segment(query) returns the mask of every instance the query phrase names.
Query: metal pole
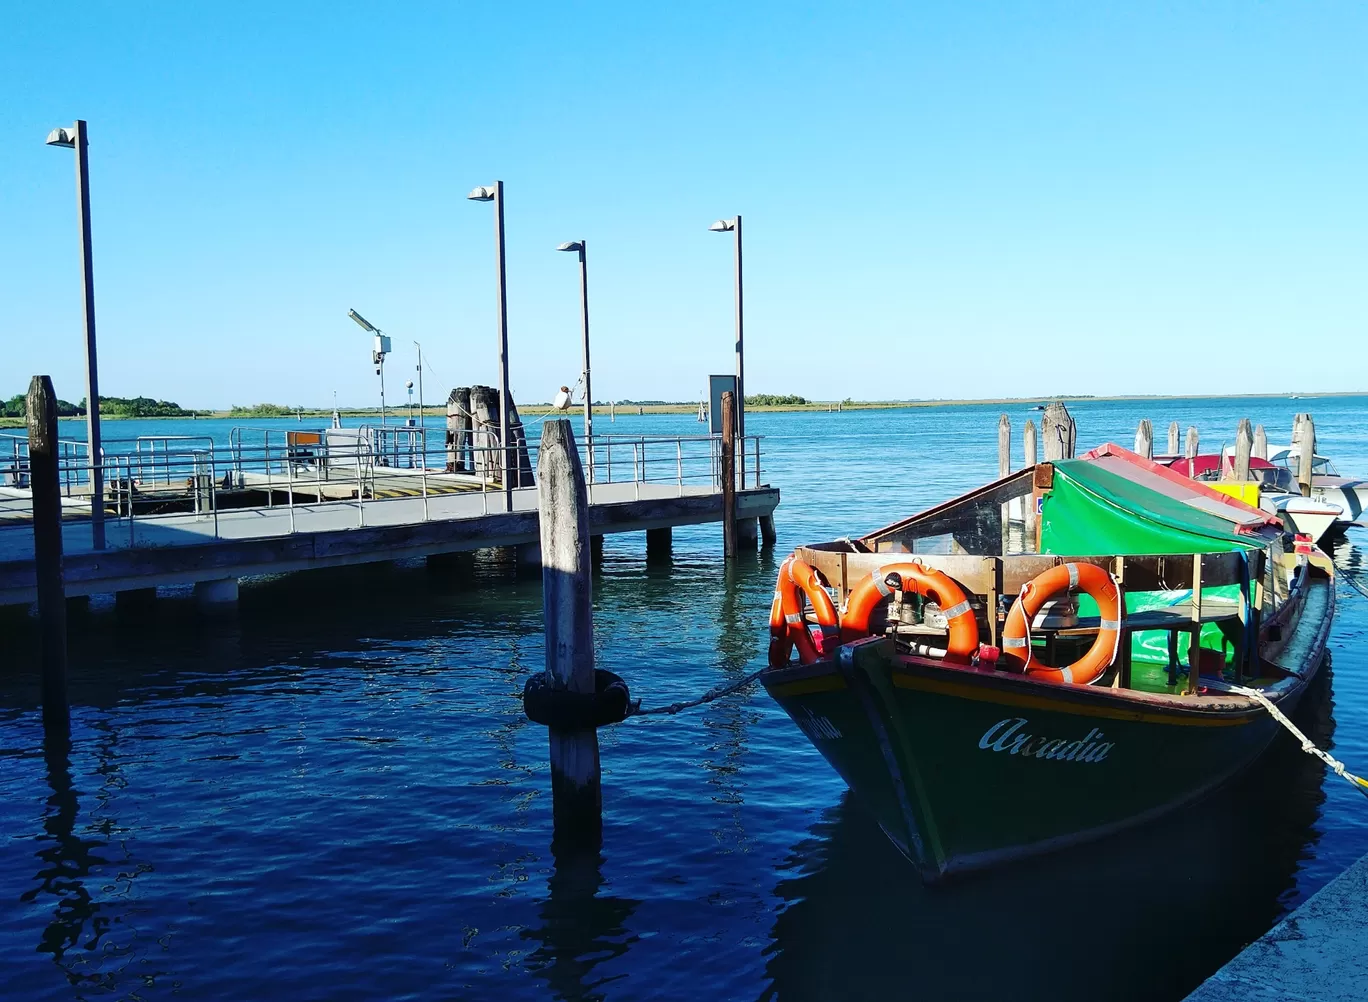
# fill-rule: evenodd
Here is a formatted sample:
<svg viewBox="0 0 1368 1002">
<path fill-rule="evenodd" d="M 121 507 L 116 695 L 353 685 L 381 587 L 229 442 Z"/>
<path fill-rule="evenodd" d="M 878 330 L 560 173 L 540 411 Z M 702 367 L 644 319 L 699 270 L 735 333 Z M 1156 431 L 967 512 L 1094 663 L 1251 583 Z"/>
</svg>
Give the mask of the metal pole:
<svg viewBox="0 0 1368 1002">
<path fill-rule="evenodd" d="M 505 511 L 512 511 L 512 488 L 510 473 L 514 465 L 512 460 L 509 425 L 508 347 L 503 182 L 495 181 L 494 186 L 496 255 L 497 263 L 499 345 L 500 439 L 502 447 L 502 477 L 505 499 Z"/>
<path fill-rule="evenodd" d="M 381 414 L 382 420 L 382 429 L 386 424 L 386 414 L 385 389 L 383 369 L 384 365 L 384 355 L 381 353 L 379 365 Z M 383 432 L 382 434 L 382 451 L 383 449 Z"/>
<path fill-rule="evenodd" d="M 585 437 L 588 460 L 588 482 L 592 484 L 594 480 L 594 456 L 592 430 L 592 403 L 589 328 L 589 317 L 587 291 L 587 242 L 581 239 L 579 256 L 581 280 L 582 320 Z"/>
<path fill-rule="evenodd" d="M 92 245 L 89 194 L 87 125 L 83 119 L 75 122 L 75 147 L 78 205 L 81 229 L 83 282 L 83 305 L 87 362 L 87 430 L 88 452 L 91 464 L 92 506 L 91 525 L 92 547 L 97 550 L 105 548 L 102 453 L 99 411 L 98 374 L 93 279 Z"/>
<path fill-rule="evenodd" d="M 734 225 L 736 241 L 736 267 L 735 288 L 736 310 L 736 341 L 735 345 L 737 390 L 736 403 L 737 436 L 743 439 L 745 434 L 744 423 L 744 374 L 743 271 L 742 216 L 737 214 Z"/>
<path fill-rule="evenodd" d="M 415 345 L 417 349 L 417 365 L 419 378 L 418 382 L 419 392 L 419 402 L 418 423 L 420 428 L 425 428 L 423 406 L 423 370 L 421 344 L 415 341 Z M 423 465 L 426 466 L 426 441 L 424 435 L 422 439 L 423 447 Z"/>
</svg>

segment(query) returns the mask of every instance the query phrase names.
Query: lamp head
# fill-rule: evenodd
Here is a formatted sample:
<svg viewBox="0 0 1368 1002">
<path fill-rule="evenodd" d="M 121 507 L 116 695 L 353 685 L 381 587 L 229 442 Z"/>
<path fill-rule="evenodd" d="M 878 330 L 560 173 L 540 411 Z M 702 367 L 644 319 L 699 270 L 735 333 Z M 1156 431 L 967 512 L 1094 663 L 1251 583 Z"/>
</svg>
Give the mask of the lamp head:
<svg viewBox="0 0 1368 1002">
<path fill-rule="evenodd" d="M 49 133 L 46 140 L 46 145 L 74 148 L 76 136 L 74 129 L 64 128 L 56 128 Z"/>
<path fill-rule="evenodd" d="M 492 201 L 495 197 L 495 188 L 491 186 L 481 186 L 473 189 L 467 196 L 469 200 L 482 201 Z"/>
<path fill-rule="evenodd" d="M 729 220 L 719 220 L 710 225 L 709 230 L 715 232 L 727 232 L 735 229 L 735 219 Z"/>
<path fill-rule="evenodd" d="M 379 329 L 375 327 L 353 309 L 348 311 L 348 316 L 355 322 L 365 330 L 370 333 L 378 333 Z"/>
<path fill-rule="evenodd" d="M 562 252 L 583 252 L 585 244 L 581 241 L 569 241 L 559 245 L 556 250 Z"/>
</svg>

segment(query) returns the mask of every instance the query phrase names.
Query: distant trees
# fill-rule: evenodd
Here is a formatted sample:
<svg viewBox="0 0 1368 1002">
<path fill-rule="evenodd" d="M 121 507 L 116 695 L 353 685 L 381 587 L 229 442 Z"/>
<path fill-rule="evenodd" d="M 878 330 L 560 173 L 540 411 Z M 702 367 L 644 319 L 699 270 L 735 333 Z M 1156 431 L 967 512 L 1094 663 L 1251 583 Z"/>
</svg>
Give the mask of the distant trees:
<svg viewBox="0 0 1368 1002">
<path fill-rule="evenodd" d="M 26 395 L 16 395 L 0 404 L 0 417 L 26 418 Z M 79 405 L 58 399 L 57 404 L 59 416 L 75 416 L 85 413 L 84 398 Z"/>
<path fill-rule="evenodd" d="M 293 417 L 297 412 L 297 408 L 270 403 L 261 403 L 249 406 L 233 405 L 229 411 L 231 417 L 265 418 Z"/>
<path fill-rule="evenodd" d="M 181 407 L 177 403 L 145 397 L 124 398 L 101 395 L 100 400 L 100 412 L 102 416 L 113 418 L 178 417 L 193 416 L 195 412 Z M 16 418 L 26 417 L 25 395 L 16 395 L 0 404 L 0 416 Z M 77 404 L 59 399 L 57 403 L 58 415 L 64 417 L 80 416 L 86 414 L 86 401 L 84 397 Z"/>
<path fill-rule="evenodd" d="M 791 394 L 786 395 L 768 394 L 747 395 L 745 401 L 748 406 L 799 406 L 809 404 L 808 400 L 802 396 Z"/>
</svg>

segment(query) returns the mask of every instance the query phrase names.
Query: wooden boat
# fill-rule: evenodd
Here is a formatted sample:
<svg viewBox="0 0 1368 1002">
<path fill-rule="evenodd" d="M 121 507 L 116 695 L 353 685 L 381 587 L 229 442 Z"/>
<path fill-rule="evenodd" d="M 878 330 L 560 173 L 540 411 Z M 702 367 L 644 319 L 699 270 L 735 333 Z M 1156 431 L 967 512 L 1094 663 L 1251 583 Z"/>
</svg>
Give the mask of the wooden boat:
<svg viewBox="0 0 1368 1002">
<path fill-rule="evenodd" d="M 761 682 L 928 880 L 1098 838 L 1199 798 L 1254 761 L 1279 728 L 1249 688 L 1290 713 L 1321 666 L 1334 608 L 1333 563 L 1305 537 L 1292 537 L 1274 516 L 1111 444 L 1077 459 L 1037 465 L 863 537 L 800 547 L 784 564 L 772 614 L 771 664 Z M 1081 582 L 1098 598 L 1061 591 L 1042 606 L 1041 590 Z M 1064 681 L 1059 667 L 1072 663 L 1091 684 Z M 1022 510 L 1036 516 L 1014 525 L 1003 513 Z"/>
</svg>

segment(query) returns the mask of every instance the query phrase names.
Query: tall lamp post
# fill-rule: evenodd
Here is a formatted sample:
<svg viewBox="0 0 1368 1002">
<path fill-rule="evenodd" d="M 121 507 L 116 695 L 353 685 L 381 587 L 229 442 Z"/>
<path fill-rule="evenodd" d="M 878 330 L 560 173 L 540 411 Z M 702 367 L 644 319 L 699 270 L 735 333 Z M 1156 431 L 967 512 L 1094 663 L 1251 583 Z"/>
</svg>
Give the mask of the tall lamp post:
<svg viewBox="0 0 1368 1002">
<path fill-rule="evenodd" d="M 708 228 L 715 232 L 735 231 L 735 312 L 736 334 L 735 344 L 737 389 L 736 396 L 737 436 L 744 440 L 744 355 L 743 326 L 743 261 L 742 218 L 740 214 L 731 219 L 718 220 Z"/>
<path fill-rule="evenodd" d="M 87 415 L 88 452 L 91 464 L 92 503 L 91 524 L 92 548 L 99 550 L 105 548 L 104 501 L 101 435 L 100 431 L 98 377 L 93 281 L 92 248 L 89 196 L 87 127 L 85 120 L 77 120 L 72 128 L 58 128 L 51 131 L 46 140 L 47 145 L 75 149 L 77 198 L 80 221 L 83 280 L 83 307 L 86 351 Z"/>
<path fill-rule="evenodd" d="M 584 385 L 584 416 L 585 436 L 588 459 L 588 480 L 591 484 L 594 480 L 594 454 L 592 436 L 592 403 L 588 304 L 587 293 L 586 241 L 581 240 L 562 243 L 556 249 L 562 252 L 577 252 L 580 268 L 582 331 L 582 377 Z"/>
<path fill-rule="evenodd" d="M 501 473 L 504 487 L 506 510 L 512 511 L 512 488 L 510 473 L 514 466 L 512 458 L 508 419 L 508 351 L 503 182 L 497 179 L 492 186 L 484 186 L 473 189 L 468 196 L 471 201 L 494 202 L 497 283 L 498 305 L 500 421 Z"/>
<path fill-rule="evenodd" d="M 348 312 L 349 317 L 365 330 L 373 334 L 375 339 L 372 355 L 372 361 L 376 368 L 376 373 L 380 380 L 380 392 L 382 427 L 387 423 L 386 413 L 385 390 L 383 371 L 384 358 L 391 350 L 391 339 L 353 309 Z"/>
</svg>

